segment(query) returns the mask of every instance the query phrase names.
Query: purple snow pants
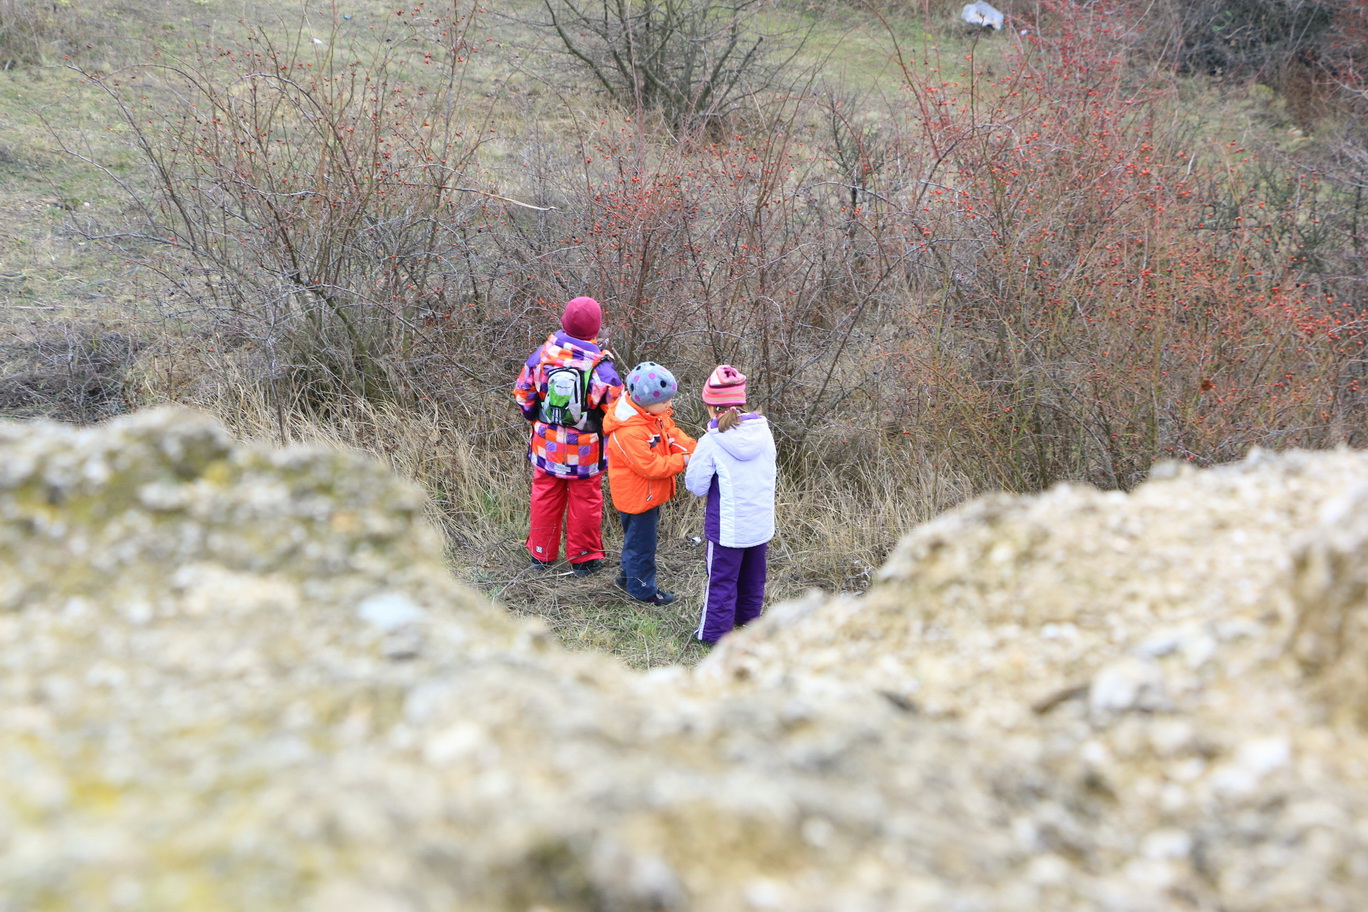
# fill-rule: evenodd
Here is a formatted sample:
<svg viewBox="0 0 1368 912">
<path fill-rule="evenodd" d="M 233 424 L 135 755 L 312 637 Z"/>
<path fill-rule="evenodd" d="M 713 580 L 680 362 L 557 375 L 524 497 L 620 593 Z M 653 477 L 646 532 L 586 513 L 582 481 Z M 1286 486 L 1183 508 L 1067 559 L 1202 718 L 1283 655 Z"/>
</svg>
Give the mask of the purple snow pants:
<svg viewBox="0 0 1368 912">
<path fill-rule="evenodd" d="M 710 540 L 708 544 L 707 561 L 709 580 L 699 627 L 696 633 L 698 640 L 712 644 L 736 627 L 741 627 L 759 617 L 762 611 L 767 568 L 767 543 L 747 548 L 733 548 L 720 545 Z"/>
</svg>

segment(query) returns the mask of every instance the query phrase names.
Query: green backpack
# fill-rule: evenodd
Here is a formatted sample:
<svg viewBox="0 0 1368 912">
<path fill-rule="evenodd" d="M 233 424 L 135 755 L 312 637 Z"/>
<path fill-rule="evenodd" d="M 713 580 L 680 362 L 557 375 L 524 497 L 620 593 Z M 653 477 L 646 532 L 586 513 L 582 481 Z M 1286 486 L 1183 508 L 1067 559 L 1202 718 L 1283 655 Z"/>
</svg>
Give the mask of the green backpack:
<svg viewBox="0 0 1368 912">
<path fill-rule="evenodd" d="M 582 430 L 600 432 L 602 425 L 602 411 L 589 406 L 592 373 L 602 356 L 596 358 L 587 370 L 569 365 L 559 365 L 547 369 L 545 390 L 541 398 L 539 418 L 543 423 Z"/>
</svg>

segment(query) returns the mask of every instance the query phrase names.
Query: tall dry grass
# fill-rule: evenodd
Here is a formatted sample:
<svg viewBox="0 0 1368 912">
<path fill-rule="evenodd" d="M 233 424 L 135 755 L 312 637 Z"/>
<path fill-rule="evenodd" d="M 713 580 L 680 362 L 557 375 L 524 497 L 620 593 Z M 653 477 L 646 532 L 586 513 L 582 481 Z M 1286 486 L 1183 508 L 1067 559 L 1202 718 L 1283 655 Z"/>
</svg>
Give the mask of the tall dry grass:
<svg viewBox="0 0 1368 912">
<path fill-rule="evenodd" d="M 361 451 L 429 492 L 429 518 L 444 534 L 455 575 L 515 613 L 540 618 L 568 648 L 610 651 L 633 667 L 696 661 L 705 651 L 694 640 L 705 585 L 702 501 L 682 489 L 662 512 L 658 560 L 661 585 L 681 598 L 664 609 L 632 602 L 611 586 L 622 541 L 617 515 L 606 497 L 603 531 L 608 560 L 604 572 L 587 579 L 574 578 L 564 561 L 550 572 L 530 570 L 523 542 L 527 531 L 531 473 L 526 457 L 527 426 L 511 401 L 512 376 L 505 391 L 492 392 L 480 402 L 401 407 L 358 400 L 339 404 L 326 421 L 280 411 L 227 358 L 200 375 L 234 379 L 182 390 L 180 399 L 222 416 L 239 437 L 277 444 L 307 444 Z M 845 429 L 834 443 L 862 454 L 843 465 L 821 463 L 780 471 L 776 508 L 777 534 L 770 547 L 767 598 L 770 605 L 813 589 L 859 592 L 866 587 L 898 538 L 913 526 L 972 493 L 972 483 L 943 458 L 907 443 L 905 439 L 879 441 L 876 432 Z M 684 429 L 695 436 L 703 430 L 681 418 Z"/>
<path fill-rule="evenodd" d="M 78 47 L 82 47 L 98 33 L 98 29 L 90 16 L 77 4 L 36 0 L 0 0 L 0 69 L 10 69 L 52 63 Z"/>
</svg>

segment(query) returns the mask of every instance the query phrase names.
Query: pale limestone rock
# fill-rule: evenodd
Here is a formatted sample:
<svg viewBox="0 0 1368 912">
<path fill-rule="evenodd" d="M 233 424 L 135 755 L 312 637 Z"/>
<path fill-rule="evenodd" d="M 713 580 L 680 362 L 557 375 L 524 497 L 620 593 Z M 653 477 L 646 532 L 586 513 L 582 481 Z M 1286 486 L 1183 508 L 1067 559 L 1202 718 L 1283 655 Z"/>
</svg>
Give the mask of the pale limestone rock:
<svg viewBox="0 0 1368 912">
<path fill-rule="evenodd" d="M 564 653 L 538 626 L 516 621 L 452 580 L 419 492 L 357 456 L 311 449 L 280 451 L 236 444 L 212 420 L 182 411 L 150 411 L 84 431 L 45 423 L 0 425 L 0 824 L 0 912 L 49 909 L 436 910 L 911 912 L 918 910 L 1359 910 L 1368 901 L 1368 764 L 1363 732 L 1368 461 L 1358 452 L 1260 454 L 1207 473 L 1167 467 L 1129 496 L 1066 485 L 1032 498 L 984 497 L 909 533 L 865 596 L 807 596 L 726 640 L 699 668 L 634 675 L 609 658 Z"/>
<path fill-rule="evenodd" d="M 1248 908 L 1349 908 L 1368 901 L 1364 829 L 1348 822 L 1368 810 L 1364 731 L 1368 708 L 1368 456 L 1341 452 L 1254 454 L 1243 463 L 1203 472 L 1170 467 L 1128 496 L 1064 484 L 1034 498 L 985 497 L 910 532 L 858 606 L 826 613 L 818 603 L 776 624 L 761 623 L 718 650 L 698 671 L 720 687 L 802 686 L 838 667 L 845 687 L 911 695 L 923 713 L 956 722 L 974 745 L 992 745 L 1074 796 L 1065 804 L 1027 800 L 1010 824 L 1034 858 L 1022 876 L 1037 886 L 1066 882 L 1077 888 L 1050 908 L 1075 908 L 1083 896 L 1158 909 L 1195 903 Z M 1111 891 L 1128 880 L 1162 886 L 1155 895 Z M 1347 809 L 1342 819 L 1323 816 L 1330 805 Z M 1108 881 L 1086 889 L 1084 871 Z"/>
</svg>

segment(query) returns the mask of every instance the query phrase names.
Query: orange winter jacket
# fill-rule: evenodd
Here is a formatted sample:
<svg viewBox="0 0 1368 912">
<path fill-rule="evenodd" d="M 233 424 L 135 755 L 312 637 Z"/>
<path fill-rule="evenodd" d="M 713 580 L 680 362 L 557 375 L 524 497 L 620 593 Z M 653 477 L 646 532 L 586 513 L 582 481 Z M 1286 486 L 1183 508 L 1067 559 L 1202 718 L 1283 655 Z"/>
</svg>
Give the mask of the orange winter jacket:
<svg viewBox="0 0 1368 912">
<path fill-rule="evenodd" d="M 675 476 L 685 471 L 685 454 L 693 452 L 696 442 L 673 423 L 671 409 L 657 416 L 646 412 L 625 391 L 605 416 L 604 423 L 607 445 L 609 488 L 613 506 L 622 513 L 639 514 L 670 500 L 676 490 Z"/>
</svg>

